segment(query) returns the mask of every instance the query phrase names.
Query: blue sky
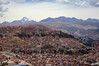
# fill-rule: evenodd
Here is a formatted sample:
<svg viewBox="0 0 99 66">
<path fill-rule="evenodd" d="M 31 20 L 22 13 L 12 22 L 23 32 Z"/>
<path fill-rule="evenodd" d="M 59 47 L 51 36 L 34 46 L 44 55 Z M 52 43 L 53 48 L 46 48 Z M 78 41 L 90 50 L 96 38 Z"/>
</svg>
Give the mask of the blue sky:
<svg viewBox="0 0 99 66">
<path fill-rule="evenodd" d="M 21 17 L 27 17 L 31 20 L 41 21 L 39 20 L 44 19 L 50 17 L 57 17 L 62 16 L 71 17 L 75 17 L 81 19 L 94 18 L 99 19 L 99 0 L 0 0 L 0 23 L 4 21 L 8 21 L 19 20 L 23 18 Z"/>
</svg>

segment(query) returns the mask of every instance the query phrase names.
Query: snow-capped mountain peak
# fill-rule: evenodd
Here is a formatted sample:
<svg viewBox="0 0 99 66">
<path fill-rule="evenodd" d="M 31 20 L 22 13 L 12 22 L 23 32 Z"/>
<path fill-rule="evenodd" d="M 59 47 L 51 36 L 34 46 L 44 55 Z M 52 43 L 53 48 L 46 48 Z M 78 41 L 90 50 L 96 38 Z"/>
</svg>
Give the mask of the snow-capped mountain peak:
<svg viewBox="0 0 99 66">
<path fill-rule="evenodd" d="M 29 18 L 25 17 L 24 17 L 20 20 L 24 23 L 24 22 L 28 22 L 29 20 Z"/>
</svg>

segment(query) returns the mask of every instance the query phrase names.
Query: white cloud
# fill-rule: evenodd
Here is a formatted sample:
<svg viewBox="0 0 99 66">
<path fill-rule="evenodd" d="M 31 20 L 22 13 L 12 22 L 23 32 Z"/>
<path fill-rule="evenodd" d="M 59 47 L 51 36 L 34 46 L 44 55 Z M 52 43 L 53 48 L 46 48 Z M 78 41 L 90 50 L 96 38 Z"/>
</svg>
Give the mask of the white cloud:
<svg viewBox="0 0 99 66">
<path fill-rule="evenodd" d="M 99 1 L 99 0 L 56 0 L 56 2 L 59 2 L 69 4 L 77 6 L 90 6 L 88 5 L 92 6 L 99 7 L 99 3 L 98 5 Z"/>
<path fill-rule="evenodd" d="M 97 4 L 99 1 L 99 0 L 89 0 L 90 5 L 97 7 L 99 7 L 99 4 Z"/>
<path fill-rule="evenodd" d="M 56 2 L 69 2 L 69 0 L 56 0 Z"/>
<path fill-rule="evenodd" d="M 6 7 L 5 6 L 9 4 L 9 1 L 7 0 L 0 0 L 0 17 L 3 17 L 4 13 L 8 11 L 8 8 Z"/>
<path fill-rule="evenodd" d="M 26 0 L 12 0 L 10 1 L 17 2 L 26 2 Z"/>
<path fill-rule="evenodd" d="M 0 17 L 3 17 L 3 13 L 0 13 Z"/>
<path fill-rule="evenodd" d="M 99 2 L 95 3 L 98 5 L 99 5 Z"/>
<path fill-rule="evenodd" d="M 60 2 L 73 5 L 78 6 L 86 6 L 88 4 L 88 0 L 56 0 L 56 2 Z"/>
<path fill-rule="evenodd" d="M 8 0 L 0 0 L 0 5 L 6 5 L 10 2 Z"/>
</svg>

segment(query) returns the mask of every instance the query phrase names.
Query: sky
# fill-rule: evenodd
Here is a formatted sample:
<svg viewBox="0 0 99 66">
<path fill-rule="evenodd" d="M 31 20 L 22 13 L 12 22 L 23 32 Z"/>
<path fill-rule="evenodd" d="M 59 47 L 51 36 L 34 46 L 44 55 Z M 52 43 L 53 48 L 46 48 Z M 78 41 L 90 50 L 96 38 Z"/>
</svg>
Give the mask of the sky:
<svg viewBox="0 0 99 66">
<path fill-rule="evenodd" d="M 10 21 L 19 20 L 23 18 L 23 17 L 27 17 L 31 20 L 39 21 L 46 18 L 51 17 L 55 18 L 56 17 L 62 16 L 69 17 L 75 17 L 79 19 L 85 19 L 92 18 L 99 19 L 99 0 L 0 0 L 0 23 L 4 22 L 5 21 L 12 22 Z"/>
</svg>

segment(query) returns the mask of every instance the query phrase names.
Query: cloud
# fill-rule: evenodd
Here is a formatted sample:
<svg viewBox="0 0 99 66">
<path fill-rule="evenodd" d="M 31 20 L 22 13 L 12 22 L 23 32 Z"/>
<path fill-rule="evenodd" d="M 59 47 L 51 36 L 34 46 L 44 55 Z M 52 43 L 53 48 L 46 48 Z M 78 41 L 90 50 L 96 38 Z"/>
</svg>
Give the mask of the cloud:
<svg viewBox="0 0 99 66">
<path fill-rule="evenodd" d="M 92 6 L 99 7 L 99 0 L 25 0 L 23 1 L 30 2 L 52 2 L 61 3 L 68 4 L 76 6 L 90 6 L 88 5 Z M 20 0 L 20 1 L 21 1 L 22 0 Z"/>
<path fill-rule="evenodd" d="M 95 3 L 98 5 L 99 5 L 99 2 Z"/>
<path fill-rule="evenodd" d="M 0 0 L 0 5 L 5 5 L 9 4 L 9 1 L 7 0 Z"/>
<path fill-rule="evenodd" d="M 8 8 L 0 7 L 0 12 L 7 12 L 8 10 Z"/>
<path fill-rule="evenodd" d="M 36 2 L 46 2 L 48 0 L 12 0 L 12 1 L 17 3 L 28 2 L 33 2 L 31 3 Z"/>
<path fill-rule="evenodd" d="M 99 7 L 99 0 L 56 0 L 56 2 L 64 3 L 73 5 L 78 6 L 88 6 L 88 5 L 92 6 Z"/>
<path fill-rule="evenodd" d="M 4 14 L 2 13 L 0 13 L 0 17 L 3 17 Z"/>
<path fill-rule="evenodd" d="M 10 3 L 8 0 L 0 0 L 0 17 L 3 17 L 4 13 L 8 11 L 8 8 L 6 7 L 4 7 Z"/>
<path fill-rule="evenodd" d="M 10 2 L 12 1 L 18 3 L 23 3 L 23 2 L 27 3 L 28 2 L 32 3 L 37 2 L 37 3 L 40 2 L 52 2 L 61 3 L 68 4 L 76 6 L 86 6 L 91 5 L 92 6 L 99 7 L 99 0 L 10 0 L 6 0 L 6 3 L 5 0 L 0 0 L 4 2 L 0 3 L 1 4 L 7 4 L 7 1 L 11 1 Z"/>
<path fill-rule="evenodd" d="M 99 0 L 90 0 L 89 4 L 90 2 L 90 5 L 97 7 L 99 7 Z"/>
<path fill-rule="evenodd" d="M 56 0 L 56 2 L 59 2 L 69 4 L 77 6 L 86 6 L 88 4 L 88 0 Z"/>
<path fill-rule="evenodd" d="M 20 2 L 26 2 L 26 0 L 10 0 L 13 2 L 19 3 Z"/>
<path fill-rule="evenodd" d="M 65 4 L 73 5 L 77 7 L 81 7 L 88 6 L 86 7 L 90 6 L 99 7 L 99 0 L 0 0 L 0 16 L 2 17 L 4 13 L 8 11 L 9 5 L 8 7 L 4 7 L 7 6 L 10 2 L 19 3 L 27 3 L 28 2 L 33 3 L 37 2 L 35 3 L 46 2 L 53 2 Z"/>
</svg>

